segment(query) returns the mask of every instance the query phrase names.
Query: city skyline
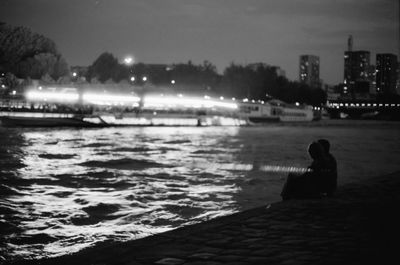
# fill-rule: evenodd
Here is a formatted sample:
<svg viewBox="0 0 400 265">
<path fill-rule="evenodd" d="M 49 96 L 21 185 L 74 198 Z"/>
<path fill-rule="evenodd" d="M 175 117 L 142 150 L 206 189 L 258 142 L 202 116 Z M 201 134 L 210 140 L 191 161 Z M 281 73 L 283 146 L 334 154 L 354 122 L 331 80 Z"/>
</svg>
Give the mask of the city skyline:
<svg viewBox="0 0 400 265">
<path fill-rule="evenodd" d="M 336 84 L 343 81 L 344 64 L 343 57 L 347 47 L 346 41 L 349 34 L 354 36 L 354 50 L 369 50 L 373 59 L 377 53 L 390 53 L 398 55 L 399 36 L 398 4 L 397 0 L 369 0 L 360 2 L 355 0 L 342 0 L 325 3 L 314 0 L 305 0 L 294 3 L 287 1 L 276 1 L 272 3 L 257 0 L 247 1 L 183 1 L 179 0 L 163 1 L 131 1 L 123 0 L 108 2 L 103 0 L 69 1 L 53 1 L 1 0 L 0 5 L 0 16 L 2 21 L 15 26 L 25 26 L 54 40 L 59 50 L 70 66 L 81 65 L 89 65 L 103 52 L 110 52 L 121 60 L 128 55 L 134 56 L 136 62 L 153 63 L 178 63 L 190 60 L 197 64 L 207 60 L 216 65 L 220 72 L 232 62 L 242 64 L 261 62 L 282 67 L 290 80 L 299 80 L 298 57 L 303 54 L 313 54 L 320 57 L 320 77 L 325 83 Z"/>
</svg>

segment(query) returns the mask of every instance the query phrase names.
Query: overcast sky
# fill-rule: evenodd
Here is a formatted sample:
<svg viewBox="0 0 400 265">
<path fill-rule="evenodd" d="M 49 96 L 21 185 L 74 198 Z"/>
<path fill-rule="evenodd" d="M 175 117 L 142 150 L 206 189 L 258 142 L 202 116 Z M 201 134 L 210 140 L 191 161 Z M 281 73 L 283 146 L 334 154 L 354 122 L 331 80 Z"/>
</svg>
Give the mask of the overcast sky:
<svg viewBox="0 0 400 265">
<path fill-rule="evenodd" d="M 327 84 L 336 84 L 343 80 L 343 55 L 347 47 L 348 34 L 353 34 L 354 50 L 369 50 L 371 54 L 371 62 L 375 64 L 375 53 L 398 53 L 399 35 L 398 0 L 0 0 L 0 20 L 14 26 L 25 26 L 54 40 L 59 50 L 70 65 L 89 65 L 104 51 L 110 52 L 120 59 L 129 54 L 133 55 L 137 62 L 154 63 L 174 63 L 192 61 L 199 64 L 206 60 L 215 64 L 220 72 L 232 62 L 239 63 L 263 62 L 279 66 L 286 71 L 287 77 L 292 80 L 298 80 L 299 55 L 304 54 L 320 55 L 321 67 L 321 77 Z"/>
</svg>

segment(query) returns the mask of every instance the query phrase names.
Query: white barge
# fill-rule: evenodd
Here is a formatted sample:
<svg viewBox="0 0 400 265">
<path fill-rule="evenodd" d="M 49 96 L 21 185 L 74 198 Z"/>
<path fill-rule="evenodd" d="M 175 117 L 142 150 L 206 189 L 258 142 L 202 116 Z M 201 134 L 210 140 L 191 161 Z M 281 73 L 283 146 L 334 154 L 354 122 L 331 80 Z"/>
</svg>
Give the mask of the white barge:
<svg viewBox="0 0 400 265">
<path fill-rule="evenodd" d="M 185 97 L 179 94 L 174 96 L 158 95 L 148 95 L 141 97 L 130 94 L 108 94 L 88 92 L 79 93 L 75 90 L 69 89 L 59 91 L 53 90 L 32 90 L 27 92 L 24 100 L 9 100 L 0 102 L 0 120 L 3 125 L 10 126 L 70 126 L 95 127 L 118 126 L 238 126 L 262 124 L 272 122 L 306 122 L 314 120 L 312 107 L 306 106 L 293 106 L 277 100 L 273 100 L 266 102 L 241 102 L 233 100 L 213 99 L 209 97 Z"/>
</svg>

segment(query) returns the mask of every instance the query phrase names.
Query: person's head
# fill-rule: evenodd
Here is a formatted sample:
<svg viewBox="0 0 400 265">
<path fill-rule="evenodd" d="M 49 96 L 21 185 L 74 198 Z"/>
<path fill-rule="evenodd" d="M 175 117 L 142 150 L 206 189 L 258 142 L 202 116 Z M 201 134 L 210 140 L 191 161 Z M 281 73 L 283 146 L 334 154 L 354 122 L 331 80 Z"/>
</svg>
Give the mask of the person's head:
<svg viewBox="0 0 400 265">
<path fill-rule="evenodd" d="M 330 149 L 330 144 L 328 140 L 324 139 L 319 139 L 317 142 L 320 144 L 326 153 L 329 153 Z"/>
<path fill-rule="evenodd" d="M 317 142 L 313 142 L 309 145 L 308 150 L 308 151 L 310 155 L 313 160 L 321 159 L 323 156 L 324 151 L 322 145 Z"/>
</svg>

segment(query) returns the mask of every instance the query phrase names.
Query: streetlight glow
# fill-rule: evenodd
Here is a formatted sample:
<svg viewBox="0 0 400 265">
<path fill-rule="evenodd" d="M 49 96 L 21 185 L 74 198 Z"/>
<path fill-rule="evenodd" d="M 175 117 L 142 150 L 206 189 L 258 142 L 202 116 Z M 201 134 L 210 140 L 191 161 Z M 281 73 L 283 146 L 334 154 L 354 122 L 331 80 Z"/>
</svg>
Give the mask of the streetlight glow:
<svg viewBox="0 0 400 265">
<path fill-rule="evenodd" d="M 142 79 L 144 82 L 147 81 L 147 77 L 145 76 L 144 75 Z"/>
<path fill-rule="evenodd" d="M 128 56 L 124 58 L 124 63 L 127 65 L 131 65 L 135 62 L 134 61 L 133 57 L 129 56 Z"/>
</svg>

